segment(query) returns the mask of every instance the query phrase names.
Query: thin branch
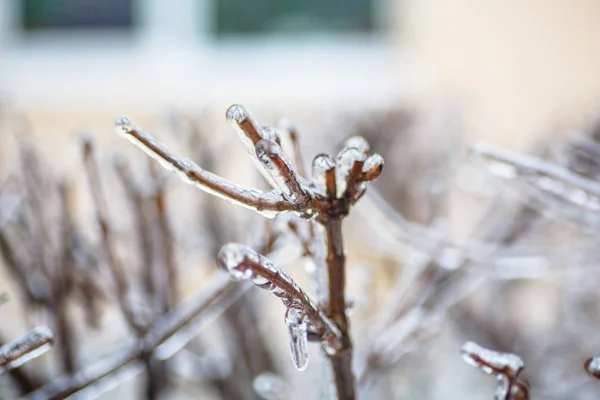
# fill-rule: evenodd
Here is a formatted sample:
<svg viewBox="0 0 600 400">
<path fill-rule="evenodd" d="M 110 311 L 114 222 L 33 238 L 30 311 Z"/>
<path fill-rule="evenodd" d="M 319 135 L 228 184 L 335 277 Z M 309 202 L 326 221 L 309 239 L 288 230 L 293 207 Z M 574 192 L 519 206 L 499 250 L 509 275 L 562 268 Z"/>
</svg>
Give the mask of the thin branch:
<svg viewBox="0 0 600 400">
<path fill-rule="evenodd" d="M 125 275 L 123 266 L 118 260 L 114 246 L 114 240 L 110 226 L 108 221 L 105 198 L 102 189 L 98 167 L 94 158 L 94 150 L 92 142 L 88 138 L 83 138 L 83 155 L 86 174 L 95 209 L 96 218 L 100 232 L 100 238 L 105 260 L 111 275 L 114 286 L 116 299 L 122 313 L 126 321 L 133 330 L 138 336 L 142 334 L 145 329 L 140 323 L 127 298 L 128 292 L 128 286 Z"/>
<path fill-rule="evenodd" d="M 24 398 L 28 400 L 61 400 L 90 387 L 101 386 L 104 379 L 109 378 L 118 381 L 130 377 L 132 373 L 138 374 L 142 369 L 142 357 L 147 354 L 152 354 L 159 360 L 170 358 L 187 344 L 207 323 L 211 321 L 244 292 L 234 290 L 237 286 L 233 281 L 221 276 L 212 281 L 207 291 L 201 293 L 189 301 L 173 309 L 158 320 L 146 334 L 136 344 L 126 346 L 116 351 L 110 356 L 100 360 L 76 373 L 62 376 Z"/>
<path fill-rule="evenodd" d="M 253 209 L 267 216 L 272 217 L 281 211 L 294 211 L 297 207 L 287 201 L 279 189 L 266 192 L 241 186 L 224 179 L 201 168 L 189 159 L 176 156 L 163 145 L 148 134 L 144 132 L 128 117 L 120 117 L 115 124 L 116 130 L 149 155 L 159 161 L 163 167 L 180 173 L 180 177 L 186 182 L 195 186 L 211 194 L 230 200 L 236 204 Z"/>
<path fill-rule="evenodd" d="M 8 370 L 19 367 L 30 360 L 40 356 L 52 347 L 54 340 L 54 336 L 50 329 L 44 326 L 40 326 L 30 331 L 23 337 L 11 343 L 0 348 L 0 374 Z"/>
<path fill-rule="evenodd" d="M 249 281 L 260 288 L 271 291 L 274 295 L 280 298 L 286 307 L 293 305 L 300 305 L 310 322 L 310 326 L 318 335 L 324 341 L 333 349 L 340 349 L 342 335 L 336 324 L 321 311 L 289 276 L 267 258 L 254 251 L 250 247 L 235 243 L 230 243 L 222 247 L 217 257 L 218 265 L 236 279 Z"/>
</svg>

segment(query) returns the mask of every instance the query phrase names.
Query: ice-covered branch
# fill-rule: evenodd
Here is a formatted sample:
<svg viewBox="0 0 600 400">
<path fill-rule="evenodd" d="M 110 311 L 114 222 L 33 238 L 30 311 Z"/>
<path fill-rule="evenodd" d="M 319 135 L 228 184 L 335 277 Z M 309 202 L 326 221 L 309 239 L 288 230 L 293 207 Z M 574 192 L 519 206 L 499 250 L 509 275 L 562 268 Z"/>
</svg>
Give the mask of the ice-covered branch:
<svg viewBox="0 0 600 400">
<path fill-rule="evenodd" d="M 239 244 L 231 243 L 224 246 L 220 251 L 217 257 L 217 261 L 219 266 L 237 280 L 246 280 L 263 289 L 268 290 L 276 296 L 280 298 L 287 308 L 286 319 L 293 342 L 298 338 L 292 335 L 292 331 L 298 334 L 304 324 L 305 336 L 310 331 L 317 334 L 324 344 L 334 352 L 339 348 L 342 335 L 335 323 L 328 318 L 310 299 L 302 289 L 284 272 L 267 258 L 259 254 L 249 247 Z M 304 369 L 305 365 L 300 354 L 297 360 L 295 355 L 295 364 L 300 369 Z M 298 341 L 298 346 L 306 346 L 303 342 Z"/>
<path fill-rule="evenodd" d="M 202 169 L 190 159 L 175 155 L 162 144 L 140 129 L 130 117 L 119 117 L 115 123 L 115 130 L 121 134 L 161 164 L 164 168 L 177 172 L 182 180 L 209 193 L 226 199 L 236 204 L 256 210 L 268 217 L 274 217 L 279 212 L 296 210 L 295 206 L 284 198 L 281 190 L 264 191 L 243 187 Z"/>
<path fill-rule="evenodd" d="M 525 366 L 522 360 L 519 356 L 509 353 L 502 353 L 484 348 L 473 342 L 466 342 L 461 348 L 461 353 L 465 362 L 480 369 L 488 374 L 495 375 L 498 381 L 498 385 L 495 396 L 495 400 L 526 400 L 529 398 L 527 385 L 518 378 Z"/>
<path fill-rule="evenodd" d="M 51 348 L 54 343 L 54 336 L 51 330 L 43 325 L 35 328 L 19 339 L 11 343 L 0 348 L 0 374 L 8 370 L 19 367 L 30 360 L 39 356 Z"/>
</svg>

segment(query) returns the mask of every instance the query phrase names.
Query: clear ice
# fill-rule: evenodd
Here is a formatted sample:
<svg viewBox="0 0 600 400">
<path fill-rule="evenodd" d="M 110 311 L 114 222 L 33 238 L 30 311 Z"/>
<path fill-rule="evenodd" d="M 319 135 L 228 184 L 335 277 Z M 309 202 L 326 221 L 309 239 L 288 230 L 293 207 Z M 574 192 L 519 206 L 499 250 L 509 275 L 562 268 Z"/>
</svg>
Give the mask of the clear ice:
<svg viewBox="0 0 600 400">
<path fill-rule="evenodd" d="M 286 311 L 285 320 L 288 330 L 292 360 L 296 368 L 300 371 L 304 371 L 306 368 L 308 363 L 307 340 L 307 324 L 303 308 L 299 305 L 291 304 Z"/>
</svg>

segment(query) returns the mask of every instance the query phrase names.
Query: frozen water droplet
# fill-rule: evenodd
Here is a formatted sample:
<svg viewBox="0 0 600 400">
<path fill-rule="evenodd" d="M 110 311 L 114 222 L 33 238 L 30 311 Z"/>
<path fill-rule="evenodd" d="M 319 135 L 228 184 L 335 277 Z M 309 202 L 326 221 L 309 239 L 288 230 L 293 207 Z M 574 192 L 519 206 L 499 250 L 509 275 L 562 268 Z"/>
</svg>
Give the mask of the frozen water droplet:
<svg viewBox="0 0 600 400">
<path fill-rule="evenodd" d="M 130 117 L 126 116 L 121 116 L 115 120 L 115 130 L 120 134 L 124 136 L 127 136 L 136 126 L 135 122 Z"/>
<path fill-rule="evenodd" d="M 300 183 L 296 174 L 281 147 L 274 141 L 267 139 L 261 139 L 256 146 L 256 155 L 261 164 L 265 168 L 275 185 L 281 190 L 284 197 L 293 204 L 303 203 L 308 200 L 308 196 Z"/>
<path fill-rule="evenodd" d="M 253 389 L 259 396 L 266 400 L 284 400 L 290 398 L 290 385 L 278 375 L 273 373 L 265 372 L 257 376 L 253 381 Z"/>
<path fill-rule="evenodd" d="M 384 164 L 384 160 L 382 156 L 378 154 L 373 154 L 367 158 L 363 166 L 364 181 L 372 181 L 378 178 L 383 170 Z"/>
<path fill-rule="evenodd" d="M 367 140 L 363 137 L 359 136 L 354 136 L 356 137 L 352 137 L 345 141 L 344 146 L 346 148 L 354 148 L 366 155 L 369 151 L 370 150 L 370 146 Z"/>
<path fill-rule="evenodd" d="M 253 272 L 247 265 L 250 260 L 254 262 L 259 262 L 259 255 L 255 251 L 248 247 L 237 243 L 229 243 L 222 247 L 217 256 L 217 263 L 219 267 L 228 272 L 236 279 L 241 280 L 245 280 L 249 279 L 253 276 Z"/>
<path fill-rule="evenodd" d="M 230 106 L 226 112 L 226 119 L 232 124 L 238 124 L 242 123 L 245 119 L 250 118 L 250 114 L 244 106 L 236 104 Z"/>
<path fill-rule="evenodd" d="M 286 312 L 285 319 L 288 329 L 292 359 L 296 368 L 300 371 L 304 371 L 306 369 L 308 361 L 307 344 L 307 324 L 303 308 L 299 305 L 293 304 L 288 307 Z"/>
</svg>

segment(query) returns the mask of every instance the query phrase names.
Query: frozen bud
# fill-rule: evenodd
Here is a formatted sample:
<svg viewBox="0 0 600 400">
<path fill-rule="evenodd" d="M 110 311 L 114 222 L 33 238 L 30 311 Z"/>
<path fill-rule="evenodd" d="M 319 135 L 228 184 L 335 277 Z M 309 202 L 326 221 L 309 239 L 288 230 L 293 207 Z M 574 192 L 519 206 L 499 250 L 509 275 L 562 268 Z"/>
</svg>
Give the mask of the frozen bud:
<svg viewBox="0 0 600 400">
<path fill-rule="evenodd" d="M 226 118 L 229 123 L 236 125 L 241 123 L 245 120 L 250 118 L 250 115 L 246 108 L 243 106 L 235 104 L 235 105 L 230 106 L 226 112 Z"/>
<path fill-rule="evenodd" d="M 354 136 L 356 137 L 352 137 L 345 141 L 344 146 L 346 148 L 353 148 L 358 150 L 364 154 L 367 155 L 370 149 L 370 146 L 367 140 L 363 137 L 359 136 Z"/>
<path fill-rule="evenodd" d="M 237 280 L 246 280 L 251 278 L 253 274 L 252 270 L 248 267 L 248 263 L 251 262 L 257 263 L 261 260 L 259 254 L 252 249 L 250 247 L 235 243 L 229 243 L 222 247 L 217 256 L 217 262 L 218 266 L 230 274 Z"/>
<path fill-rule="evenodd" d="M 469 364 L 477 367 L 488 374 L 503 375 L 514 377 L 518 376 L 524 367 L 524 363 L 519 356 L 509 353 L 503 353 L 487 349 L 473 342 L 467 342 L 462 346 L 461 351 L 464 360 Z"/>
<path fill-rule="evenodd" d="M 367 156 L 362 152 L 355 148 L 346 148 L 340 152 L 336 158 L 337 170 L 336 168 L 337 191 L 337 196 L 342 197 L 346 189 L 349 176 L 354 167 L 355 163 L 359 163 L 358 166 L 362 169 L 363 166 L 361 164 L 365 162 Z M 357 172 L 360 173 L 361 169 Z"/>
<path fill-rule="evenodd" d="M 335 194 L 336 191 L 335 186 L 336 185 L 335 178 L 335 174 L 336 164 L 333 158 L 328 155 L 324 154 L 319 154 L 313 159 L 312 166 L 312 175 L 314 183 L 321 186 L 325 187 L 330 191 Z"/>
<path fill-rule="evenodd" d="M 288 330 L 292 359 L 295 366 L 300 372 L 306 369 L 308 362 L 307 343 L 308 339 L 307 334 L 307 324 L 304 311 L 301 305 L 291 304 L 286 311 L 285 320 Z"/>
<path fill-rule="evenodd" d="M 588 374 L 593 377 L 597 379 L 600 379 L 600 357 L 593 357 L 588 359 L 585 363 L 585 369 Z"/>
<path fill-rule="evenodd" d="M 384 165 L 384 161 L 381 155 L 377 154 L 373 154 L 367 158 L 363 166 L 363 180 L 368 181 L 373 181 L 378 178 L 381 174 L 383 170 Z"/>
</svg>

